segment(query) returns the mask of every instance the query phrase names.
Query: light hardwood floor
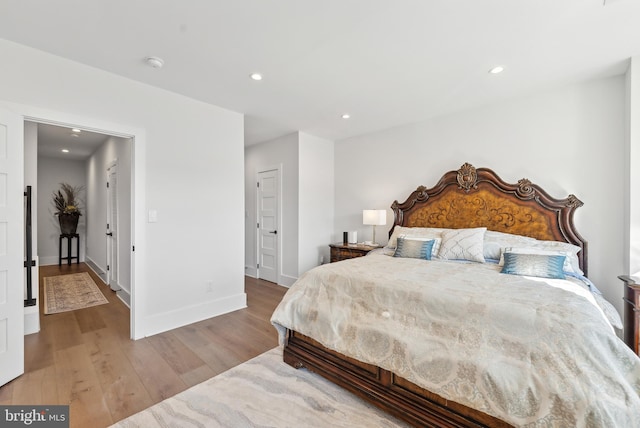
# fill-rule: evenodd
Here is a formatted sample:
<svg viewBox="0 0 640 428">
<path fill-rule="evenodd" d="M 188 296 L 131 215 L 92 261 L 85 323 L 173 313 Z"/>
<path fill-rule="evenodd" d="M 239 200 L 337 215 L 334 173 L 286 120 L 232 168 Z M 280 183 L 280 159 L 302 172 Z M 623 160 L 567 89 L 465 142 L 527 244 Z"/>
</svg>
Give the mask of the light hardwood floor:
<svg viewBox="0 0 640 428">
<path fill-rule="evenodd" d="M 247 308 L 136 341 L 129 340 L 129 310 L 116 296 L 85 264 L 66 266 L 44 266 L 40 268 L 40 302 L 42 302 L 43 277 L 88 271 L 109 301 L 107 304 L 70 312 L 48 315 L 40 314 L 41 332 L 25 336 L 25 374 L 0 388 L 0 405 L 18 404 L 43 405 L 70 404 L 70 427 L 105 427 L 182 391 L 277 346 L 277 333 L 268 320 L 287 289 L 274 284 L 246 277 L 245 281 L 248 303 Z"/>
</svg>

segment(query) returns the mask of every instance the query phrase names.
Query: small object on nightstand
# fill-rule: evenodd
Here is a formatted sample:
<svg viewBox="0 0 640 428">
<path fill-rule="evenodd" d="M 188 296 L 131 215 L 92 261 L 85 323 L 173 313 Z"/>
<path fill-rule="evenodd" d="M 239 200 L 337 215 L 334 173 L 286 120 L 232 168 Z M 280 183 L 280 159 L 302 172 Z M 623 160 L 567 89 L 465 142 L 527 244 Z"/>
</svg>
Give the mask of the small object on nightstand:
<svg viewBox="0 0 640 428">
<path fill-rule="evenodd" d="M 640 284 L 633 277 L 627 276 L 618 276 L 624 283 L 625 288 L 623 293 L 624 307 L 624 342 L 633 349 L 636 354 L 640 355 Z"/>
<path fill-rule="evenodd" d="M 336 262 L 352 258 L 364 256 L 372 250 L 378 248 L 382 247 L 378 245 L 352 244 L 334 243 L 336 244 L 330 244 L 330 262 Z"/>
</svg>

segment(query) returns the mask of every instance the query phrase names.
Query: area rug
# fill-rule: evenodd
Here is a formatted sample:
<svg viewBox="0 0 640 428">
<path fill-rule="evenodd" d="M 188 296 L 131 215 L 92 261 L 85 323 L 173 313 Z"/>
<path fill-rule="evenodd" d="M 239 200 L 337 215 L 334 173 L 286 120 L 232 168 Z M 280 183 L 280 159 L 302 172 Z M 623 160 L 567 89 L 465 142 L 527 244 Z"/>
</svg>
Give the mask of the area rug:
<svg viewBox="0 0 640 428">
<path fill-rule="evenodd" d="M 109 303 L 88 273 L 83 272 L 79 273 L 54 276 L 44 278 L 44 314 L 51 314 L 75 310 Z"/>
<path fill-rule="evenodd" d="M 323 378 L 304 369 L 295 369 L 282 361 L 282 347 L 273 349 L 219 375 L 116 423 L 113 427 L 126 428 L 178 427 L 182 428 L 197 427 L 276 427 L 280 428 L 293 427 L 365 427 L 369 428 L 384 427 L 407 427 L 407 425 Z"/>
</svg>

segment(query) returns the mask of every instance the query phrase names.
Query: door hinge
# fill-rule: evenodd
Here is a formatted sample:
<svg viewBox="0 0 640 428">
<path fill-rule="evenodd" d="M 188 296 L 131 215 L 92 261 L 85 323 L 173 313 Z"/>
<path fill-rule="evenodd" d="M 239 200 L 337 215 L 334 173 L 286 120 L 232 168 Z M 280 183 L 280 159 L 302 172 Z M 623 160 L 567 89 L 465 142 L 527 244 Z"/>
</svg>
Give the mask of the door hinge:
<svg viewBox="0 0 640 428">
<path fill-rule="evenodd" d="M 106 185 L 107 188 L 109 188 L 109 182 L 107 182 Z"/>
<path fill-rule="evenodd" d="M 260 184 L 258 181 L 257 184 L 258 189 Z"/>
<path fill-rule="evenodd" d="M 258 263 L 257 266 L 258 270 L 260 266 Z"/>
<path fill-rule="evenodd" d="M 110 267 L 108 264 L 107 266 L 107 271 L 111 270 L 110 269 Z"/>
<path fill-rule="evenodd" d="M 135 246 L 132 246 L 132 251 L 135 251 Z"/>
<path fill-rule="evenodd" d="M 108 223 L 106 226 L 107 230 L 111 229 L 110 228 L 110 226 Z"/>
<path fill-rule="evenodd" d="M 260 228 L 260 224 L 258 222 L 257 224 L 257 228 Z"/>
</svg>

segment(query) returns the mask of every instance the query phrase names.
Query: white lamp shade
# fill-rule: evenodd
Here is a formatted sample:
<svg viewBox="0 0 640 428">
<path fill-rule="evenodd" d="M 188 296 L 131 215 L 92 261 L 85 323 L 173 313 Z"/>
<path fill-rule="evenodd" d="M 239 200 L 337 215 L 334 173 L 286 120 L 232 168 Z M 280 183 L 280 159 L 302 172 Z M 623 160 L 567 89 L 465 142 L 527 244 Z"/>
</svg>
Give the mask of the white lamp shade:
<svg viewBox="0 0 640 428">
<path fill-rule="evenodd" d="M 386 225 L 386 210 L 363 210 L 363 225 Z"/>
</svg>

